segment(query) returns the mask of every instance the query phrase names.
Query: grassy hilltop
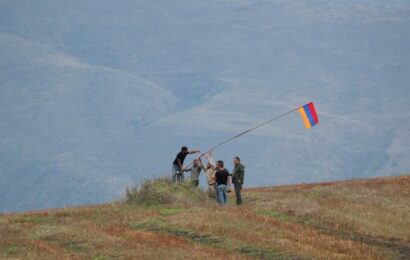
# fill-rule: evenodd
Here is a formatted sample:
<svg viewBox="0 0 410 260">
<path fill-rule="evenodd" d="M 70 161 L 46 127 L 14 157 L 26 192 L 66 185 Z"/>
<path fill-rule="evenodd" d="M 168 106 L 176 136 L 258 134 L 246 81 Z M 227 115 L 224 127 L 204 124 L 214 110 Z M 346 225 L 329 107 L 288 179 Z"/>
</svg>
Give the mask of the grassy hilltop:
<svg viewBox="0 0 410 260">
<path fill-rule="evenodd" d="M 403 176 L 341 182 L 248 189 L 244 193 L 244 205 L 240 207 L 233 205 L 221 208 L 200 191 L 191 189 L 186 185 L 176 187 L 160 181 L 147 183 L 141 190 L 128 190 L 128 202 L 33 212 L 17 214 L 0 214 L 0 259 L 62 259 L 66 258 L 81 259 L 182 259 L 186 258 L 247 259 L 260 258 L 264 259 L 281 258 L 309 259 L 315 258 L 384 259 L 410 259 L 410 176 Z M 234 202 L 231 196 L 230 204 Z"/>
</svg>

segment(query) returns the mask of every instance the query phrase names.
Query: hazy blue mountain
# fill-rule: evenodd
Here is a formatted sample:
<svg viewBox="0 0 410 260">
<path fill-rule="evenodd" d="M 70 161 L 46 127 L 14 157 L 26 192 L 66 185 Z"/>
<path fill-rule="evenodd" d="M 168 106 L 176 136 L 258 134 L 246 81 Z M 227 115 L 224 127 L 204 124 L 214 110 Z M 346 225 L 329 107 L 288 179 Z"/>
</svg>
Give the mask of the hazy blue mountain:
<svg viewBox="0 0 410 260">
<path fill-rule="evenodd" d="M 289 183 L 322 181 L 408 173 L 410 169 L 410 115 L 407 111 L 410 101 L 410 1 L 282 1 L 278 0 L 140 1 L 87 0 L 51 1 L 0 0 L 0 212 L 101 202 L 119 198 L 126 186 L 152 175 L 169 174 L 173 158 L 183 144 L 203 150 L 258 123 L 311 101 L 315 101 L 321 122 L 319 126 L 307 132 L 297 112 L 225 146 L 216 152 L 214 156 L 225 160 L 230 168 L 233 155 L 240 155 L 247 168 L 246 183 L 248 187 Z"/>
</svg>

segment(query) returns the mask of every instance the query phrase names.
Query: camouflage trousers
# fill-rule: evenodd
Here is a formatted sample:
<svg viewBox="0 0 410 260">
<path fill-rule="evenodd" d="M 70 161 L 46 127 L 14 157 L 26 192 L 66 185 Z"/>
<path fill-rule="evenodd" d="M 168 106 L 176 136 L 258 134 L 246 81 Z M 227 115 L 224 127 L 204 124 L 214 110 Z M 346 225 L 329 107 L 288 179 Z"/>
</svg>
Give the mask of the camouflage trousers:
<svg viewBox="0 0 410 260">
<path fill-rule="evenodd" d="M 213 199 L 216 199 L 217 197 L 217 193 L 215 184 L 211 184 L 213 185 L 208 185 L 208 196 Z"/>
</svg>

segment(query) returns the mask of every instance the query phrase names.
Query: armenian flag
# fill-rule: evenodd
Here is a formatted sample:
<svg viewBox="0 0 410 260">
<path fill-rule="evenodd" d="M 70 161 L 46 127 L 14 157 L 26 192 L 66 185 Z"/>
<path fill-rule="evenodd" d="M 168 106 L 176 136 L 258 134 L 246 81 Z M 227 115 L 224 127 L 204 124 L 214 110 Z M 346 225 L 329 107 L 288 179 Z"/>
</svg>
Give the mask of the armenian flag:
<svg viewBox="0 0 410 260">
<path fill-rule="evenodd" d="M 307 129 L 309 129 L 316 125 L 319 121 L 313 102 L 311 102 L 303 106 L 298 109 L 301 116 Z"/>
</svg>

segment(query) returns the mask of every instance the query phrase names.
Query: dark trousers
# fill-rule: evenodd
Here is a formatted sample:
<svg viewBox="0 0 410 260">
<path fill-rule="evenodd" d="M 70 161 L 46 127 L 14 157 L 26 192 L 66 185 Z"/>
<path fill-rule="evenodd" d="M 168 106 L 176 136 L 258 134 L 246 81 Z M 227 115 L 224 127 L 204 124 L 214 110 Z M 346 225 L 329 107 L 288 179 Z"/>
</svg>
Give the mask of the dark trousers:
<svg viewBox="0 0 410 260">
<path fill-rule="evenodd" d="M 184 182 L 184 176 L 182 172 L 181 174 L 180 167 L 177 165 L 173 164 L 172 171 L 172 181 L 177 183 Z"/>
<path fill-rule="evenodd" d="M 237 205 L 241 205 L 242 203 L 242 199 L 241 195 L 242 185 L 241 183 L 234 183 L 234 186 L 236 198 L 237 199 L 236 201 Z"/>
</svg>

